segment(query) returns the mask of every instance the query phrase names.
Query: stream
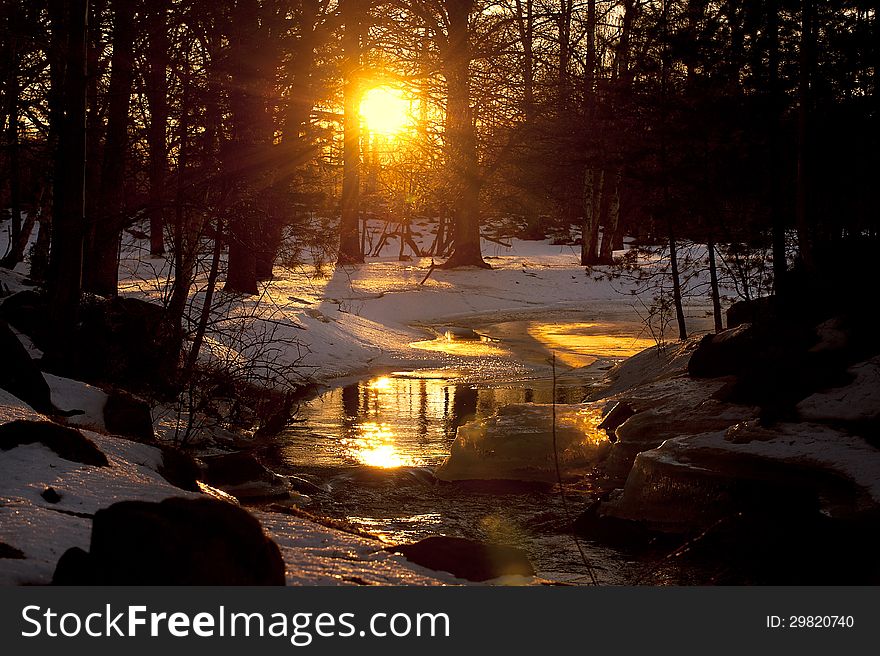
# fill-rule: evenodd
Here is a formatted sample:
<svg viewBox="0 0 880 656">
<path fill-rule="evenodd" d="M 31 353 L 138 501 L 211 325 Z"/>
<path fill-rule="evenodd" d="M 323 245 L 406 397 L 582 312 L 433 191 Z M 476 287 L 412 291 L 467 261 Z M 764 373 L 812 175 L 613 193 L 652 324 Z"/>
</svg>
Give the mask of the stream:
<svg viewBox="0 0 880 656">
<path fill-rule="evenodd" d="M 462 366 L 387 372 L 328 390 L 302 406 L 294 424 L 261 454 L 276 472 L 300 476 L 318 485 L 323 491 L 310 493 L 309 511 L 345 520 L 389 543 L 410 542 L 440 534 L 503 543 L 525 549 L 541 577 L 562 582 L 589 583 L 585 555 L 601 584 L 655 583 L 689 583 L 688 573 L 583 540 L 578 545 L 566 527 L 595 499 L 589 477 L 564 485 L 565 506 L 558 486 L 546 482 L 468 481 L 449 483 L 437 481 L 432 472 L 447 458 L 458 428 L 470 421 L 484 419 L 509 404 L 550 403 L 554 390 L 546 360 L 548 343 L 557 355 L 556 403 L 580 403 L 598 384 L 605 372 L 623 357 L 650 345 L 627 324 L 602 325 L 575 321 L 558 322 L 522 321 L 495 323 L 473 333 L 463 329 L 440 330 L 436 339 L 411 345 L 459 357 Z M 472 363 L 494 358 L 511 365 L 507 373 L 491 365 L 488 375 Z"/>
</svg>

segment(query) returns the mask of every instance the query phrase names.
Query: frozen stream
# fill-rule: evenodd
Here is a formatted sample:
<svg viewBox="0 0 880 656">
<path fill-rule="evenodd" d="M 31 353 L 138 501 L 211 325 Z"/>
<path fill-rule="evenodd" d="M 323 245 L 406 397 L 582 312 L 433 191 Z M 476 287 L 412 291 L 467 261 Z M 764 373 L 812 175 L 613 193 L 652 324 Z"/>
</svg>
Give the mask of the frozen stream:
<svg viewBox="0 0 880 656">
<path fill-rule="evenodd" d="M 562 581 L 586 581 L 587 572 L 572 536 L 565 531 L 568 523 L 591 502 L 592 492 L 588 478 L 565 485 L 571 518 L 566 516 L 557 487 L 548 483 L 469 482 L 441 483 L 432 474 L 449 454 L 457 429 L 468 421 L 485 419 L 510 404 L 550 404 L 552 393 L 547 357 L 551 351 L 557 356 L 557 404 L 580 404 L 614 362 L 651 344 L 633 322 L 587 321 L 571 312 L 560 321 L 529 318 L 477 325 L 475 334 L 461 328 L 437 329 L 438 337 L 412 346 L 453 356 L 457 366 L 390 372 L 331 389 L 304 405 L 296 423 L 262 454 L 278 472 L 304 476 L 326 490 L 312 495 L 314 512 L 345 519 L 390 542 L 409 542 L 440 533 L 516 545 L 526 550 L 542 576 Z M 646 568 L 654 571 L 654 563 L 640 562 L 601 545 L 582 544 L 602 584 L 624 584 L 641 578 Z M 687 582 L 678 571 L 659 567 L 644 583 Z M 481 361 L 493 361 L 488 371 L 481 370 Z"/>
</svg>

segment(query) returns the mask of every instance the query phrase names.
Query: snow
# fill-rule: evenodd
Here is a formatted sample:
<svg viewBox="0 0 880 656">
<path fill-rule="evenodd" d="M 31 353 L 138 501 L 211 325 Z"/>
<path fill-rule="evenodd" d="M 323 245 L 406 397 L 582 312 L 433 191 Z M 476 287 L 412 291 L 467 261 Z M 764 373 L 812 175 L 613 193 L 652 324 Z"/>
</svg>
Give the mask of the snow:
<svg viewBox="0 0 880 656">
<path fill-rule="evenodd" d="M 832 421 L 845 422 L 868 421 L 880 419 L 880 355 L 863 362 L 856 364 L 847 371 L 855 378 L 847 385 L 815 393 L 798 404 L 797 409 L 801 417 L 808 421 Z"/>
<path fill-rule="evenodd" d="M 474 363 L 485 354 L 465 355 L 424 347 L 425 338 L 434 338 L 436 326 L 472 328 L 530 317 L 547 319 L 551 314 L 578 311 L 597 317 L 607 316 L 611 323 L 627 322 L 633 335 L 643 331 L 631 283 L 588 273 L 580 266 L 577 246 L 554 246 L 547 241 L 524 241 L 511 238 L 509 248 L 484 240 L 484 257 L 493 269 L 434 270 L 422 285 L 432 258 L 416 258 L 402 263 L 395 257 L 369 258 L 365 265 L 275 267 L 275 278 L 264 285 L 260 295 L 250 298 L 234 297 L 235 304 L 224 324 L 231 330 L 236 321 L 247 328 L 243 332 L 256 336 L 270 327 L 276 340 L 286 342 L 282 352 L 274 358 L 284 364 L 296 364 L 300 374 L 324 381 L 381 370 L 451 366 Z M 145 259 L 128 234 L 120 271 L 120 292 L 160 303 L 167 293 L 168 264 L 163 261 Z M 216 357 L 227 359 L 254 347 L 215 334 L 206 344 Z M 707 298 L 694 298 L 688 310 L 688 320 L 693 330 L 709 330 Z M 193 295 L 193 314 L 197 313 L 204 296 L 198 285 Z M 511 361 L 509 351 L 494 354 L 496 360 Z M 626 355 L 640 351 L 647 344 L 641 342 Z"/>
<path fill-rule="evenodd" d="M 700 468 L 700 463 L 712 462 L 722 469 L 730 454 L 755 456 L 791 466 L 808 467 L 834 472 L 853 482 L 875 503 L 880 503 L 880 452 L 859 437 L 853 436 L 831 427 L 812 423 L 783 423 L 770 428 L 763 428 L 755 420 L 734 425 L 725 430 L 673 438 L 665 441 L 661 446 L 638 454 L 634 470 L 649 468 L 651 460 L 688 468 Z M 706 459 L 706 454 L 712 454 L 712 459 Z"/>
<path fill-rule="evenodd" d="M 41 444 L 22 445 L 0 454 L 0 540 L 25 552 L 26 560 L 0 559 L 0 584 L 41 584 L 49 582 L 58 559 L 68 548 L 76 546 L 88 550 L 91 527 L 90 517 L 98 510 L 121 500 L 159 501 L 174 496 L 194 496 L 167 483 L 156 471 L 162 460 L 161 452 L 156 448 L 87 431 L 82 431 L 108 458 L 110 467 L 95 467 L 65 460 Z M 50 486 L 62 497 L 58 503 L 50 504 L 39 495 Z M 5 404 L 0 409 L 0 417 L 8 417 Z M 30 419 L 46 419 L 38 415 Z"/>
<path fill-rule="evenodd" d="M 84 383 L 46 373 L 44 373 L 44 377 L 50 389 L 52 403 L 62 411 L 75 410 L 81 410 L 83 414 L 74 415 L 68 418 L 68 423 L 77 426 L 91 428 L 101 431 L 105 431 L 103 412 L 108 396 L 103 390 Z"/>
</svg>

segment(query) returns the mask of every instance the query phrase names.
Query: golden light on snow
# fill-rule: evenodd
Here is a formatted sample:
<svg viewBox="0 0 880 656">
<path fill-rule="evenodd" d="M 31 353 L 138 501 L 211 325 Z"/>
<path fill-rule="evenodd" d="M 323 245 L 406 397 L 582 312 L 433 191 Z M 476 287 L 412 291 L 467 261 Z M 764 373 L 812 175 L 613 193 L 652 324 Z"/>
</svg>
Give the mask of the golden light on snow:
<svg viewBox="0 0 880 656">
<path fill-rule="evenodd" d="M 385 86 L 379 86 L 371 89 L 365 93 L 360 106 L 360 112 L 368 130 L 372 133 L 392 137 L 404 130 L 411 122 L 409 101 L 405 98 L 400 90 Z"/>
<path fill-rule="evenodd" d="M 343 443 L 348 455 L 359 463 L 368 466 L 388 469 L 409 466 L 415 466 L 419 464 L 411 458 L 400 454 L 395 445 L 395 436 L 387 424 L 382 424 L 369 422 L 357 426 L 358 437 L 344 440 Z"/>
</svg>

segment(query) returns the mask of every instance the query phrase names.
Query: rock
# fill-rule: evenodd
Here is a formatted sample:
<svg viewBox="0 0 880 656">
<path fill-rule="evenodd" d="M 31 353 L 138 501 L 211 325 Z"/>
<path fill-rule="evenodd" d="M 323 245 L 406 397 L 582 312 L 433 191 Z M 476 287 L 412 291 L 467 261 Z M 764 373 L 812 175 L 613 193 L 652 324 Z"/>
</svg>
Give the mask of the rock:
<svg viewBox="0 0 880 656">
<path fill-rule="evenodd" d="M 162 464 L 156 471 L 171 484 L 181 489 L 196 492 L 201 491 L 198 481 L 203 478 L 202 469 L 194 458 L 184 451 L 170 446 L 160 445 L 162 453 Z"/>
<path fill-rule="evenodd" d="M 94 443 L 77 430 L 47 421 L 40 421 L 17 420 L 0 425 L 0 450 L 6 451 L 23 444 L 41 443 L 53 451 L 60 457 L 71 461 L 94 466 L 110 466 L 107 458 Z"/>
<path fill-rule="evenodd" d="M 48 487 L 41 493 L 41 497 L 48 503 L 55 504 L 60 502 L 62 497 L 54 488 Z"/>
<path fill-rule="evenodd" d="M 764 323 L 776 320 L 780 312 L 780 304 L 775 296 L 768 296 L 756 299 L 739 301 L 732 304 L 726 312 L 727 324 L 729 330 L 744 324 Z"/>
<path fill-rule="evenodd" d="M 44 296 L 32 290 L 26 290 L 14 294 L 4 299 L 0 305 L 0 317 L 21 332 L 31 337 L 41 349 L 47 341 L 51 324 L 49 310 Z"/>
<path fill-rule="evenodd" d="M 104 354 L 103 363 L 100 373 L 107 380 L 129 382 L 136 386 L 166 386 L 177 366 L 180 347 L 167 322 L 164 307 L 133 298 L 117 297 L 91 308 L 91 312 L 84 312 L 80 336 L 84 356 Z"/>
<path fill-rule="evenodd" d="M 388 551 L 401 554 L 409 561 L 430 569 L 447 572 L 459 578 L 474 581 L 485 581 L 508 575 L 535 576 L 535 571 L 527 556 L 522 550 L 504 545 L 490 544 L 462 538 L 439 536 L 427 538 L 412 544 L 387 547 Z"/>
<path fill-rule="evenodd" d="M 658 446 L 668 439 L 715 430 L 722 430 L 733 424 L 756 416 L 758 408 L 721 402 L 714 397 L 730 383 L 729 379 L 700 380 L 682 377 L 660 380 L 637 387 L 619 396 L 635 413 L 615 429 L 617 440 L 612 446 L 608 457 L 600 465 L 602 471 L 618 484 L 625 480 L 636 457 L 639 453 Z"/>
<path fill-rule="evenodd" d="M 186 499 L 174 498 L 158 503 L 131 501 L 117 503 L 96 513 L 93 521 L 90 552 L 70 548 L 60 559 L 52 583 L 61 585 L 285 585 L 285 569 L 279 548 L 264 533 L 258 521 L 239 507 L 211 499 Z"/>
<path fill-rule="evenodd" d="M 876 478 L 871 472 L 877 457 L 870 447 L 831 429 L 808 425 L 786 424 L 767 430 L 753 420 L 722 431 L 668 439 L 660 447 L 639 453 L 620 496 L 603 504 L 599 510 L 600 516 L 641 522 L 653 530 L 682 533 L 703 530 L 716 522 L 740 513 L 771 518 L 814 517 L 822 511 L 837 517 L 851 516 L 874 504 L 867 499 L 869 494 L 877 494 Z M 847 469 L 846 463 L 859 463 L 858 468 Z"/>
<path fill-rule="evenodd" d="M 0 541 L 0 559 L 25 559 L 26 557 L 22 551 L 10 545 Z"/>
<path fill-rule="evenodd" d="M 234 453 L 202 458 L 206 466 L 205 482 L 226 492 L 240 499 L 256 499 L 283 498 L 289 496 L 289 487 L 286 480 L 267 469 L 252 456 L 246 453 Z"/>
<path fill-rule="evenodd" d="M 735 376 L 736 380 L 726 397 L 731 401 L 761 406 L 762 417 L 768 423 L 793 416 L 796 403 L 816 390 L 845 381 L 846 350 L 827 349 L 811 350 L 819 341 L 815 326 L 804 322 L 781 320 L 775 323 L 759 324 L 746 324 L 703 338 L 688 364 L 688 371 L 692 378 L 714 378 L 724 376 Z"/>
<path fill-rule="evenodd" d="M 688 362 L 688 374 L 694 378 L 712 378 L 739 374 L 744 368 L 754 355 L 758 347 L 756 333 L 751 324 L 743 323 L 734 328 L 707 335 L 702 339 Z"/>
<path fill-rule="evenodd" d="M 142 399 L 119 389 L 114 389 L 109 392 L 103 411 L 104 423 L 108 432 L 114 434 L 132 438 L 144 442 L 150 442 L 154 441 L 153 423 L 150 404 Z"/>
<path fill-rule="evenodd" d="M 634 409 L 627 403 L 623 401 L 617 401 L 605 415 L 597 428 L 600 430 L 605 430 L 611 440 L 616 442 L 616 429 L 636 413 Z"/>
<path fill-rule="evenodd" d="M 821 391 L 809 396 L 797 405 L 797 410 L 801 418 L 810 421 L 818 421 L 844 423 L 868 423 L 880 421 L 880 355 L 869 360 L 855 365 L 847 370 L 853 380 L 846 385 Z"/>
<path fill-rule="evenodd" d="M 39 412 L 46 414 L 52 414 L 56 411 L 51 401 L 51 391 L 40 370 L 34 362 L 21 342 L 5 321 L 0 320 L 0 360 L 3 364 L 0 368 L 0 388 L 4 389 L 23 401 Z"/>
</svg>

